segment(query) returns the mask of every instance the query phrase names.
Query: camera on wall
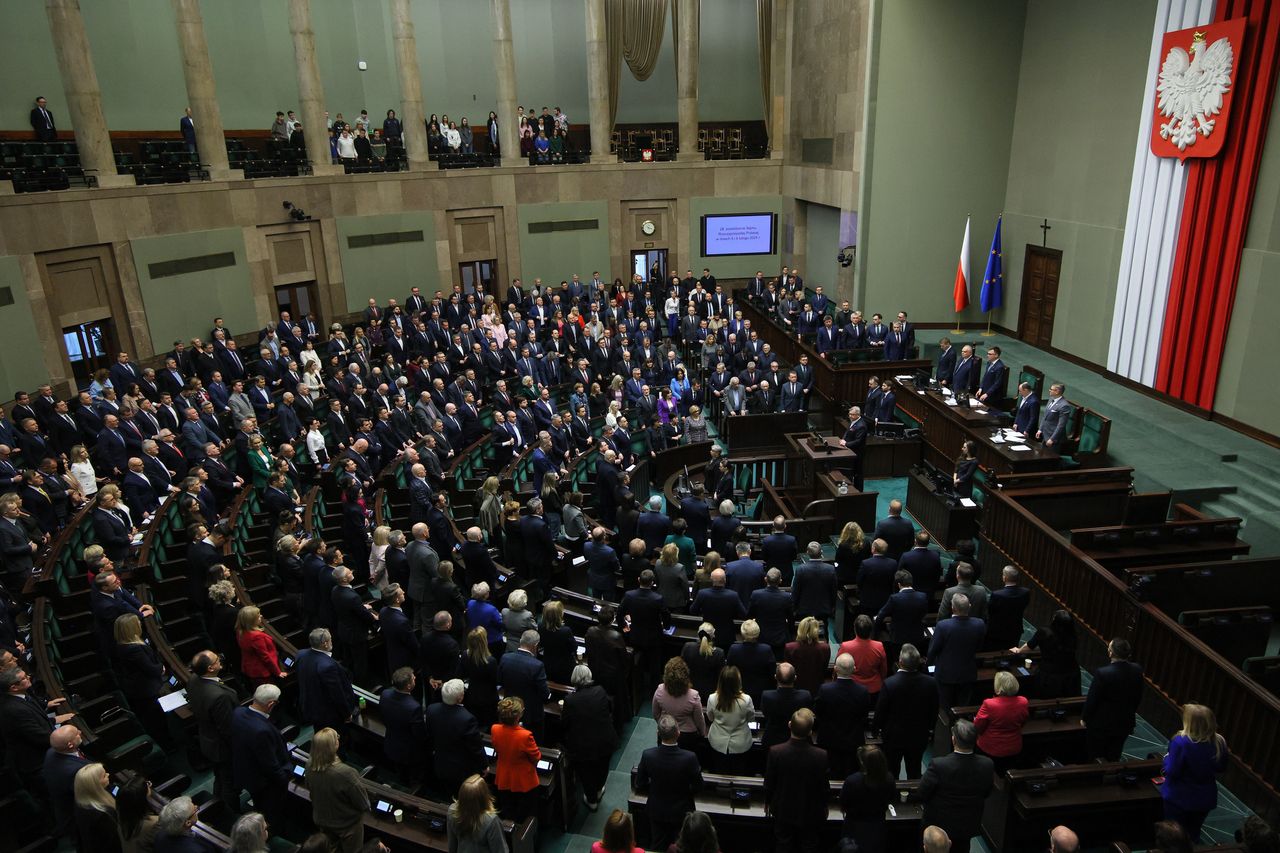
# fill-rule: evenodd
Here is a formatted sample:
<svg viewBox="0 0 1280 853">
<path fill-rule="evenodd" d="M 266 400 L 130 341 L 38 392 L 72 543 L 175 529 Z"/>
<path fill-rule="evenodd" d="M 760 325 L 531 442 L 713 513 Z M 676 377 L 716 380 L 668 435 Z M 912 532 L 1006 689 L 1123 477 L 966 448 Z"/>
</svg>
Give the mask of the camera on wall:
<svg viewBox="0 0 1280 853">
<path fill-rule="evenodd" d="M 313 218 L 302 209 L 294 206 L 290 201 L 286 200 L 282 203 L 283 208 L 289 212 L 290 218 L 296 221 L 308 221 Z"/>
<path fill-rule="evenodd" d="M 837 256 L 837 260 L 842 267 L 846 268 L 852 265 L 856 254 L 856 246 L 848 246 L 840 250 Z"/>
</svg>

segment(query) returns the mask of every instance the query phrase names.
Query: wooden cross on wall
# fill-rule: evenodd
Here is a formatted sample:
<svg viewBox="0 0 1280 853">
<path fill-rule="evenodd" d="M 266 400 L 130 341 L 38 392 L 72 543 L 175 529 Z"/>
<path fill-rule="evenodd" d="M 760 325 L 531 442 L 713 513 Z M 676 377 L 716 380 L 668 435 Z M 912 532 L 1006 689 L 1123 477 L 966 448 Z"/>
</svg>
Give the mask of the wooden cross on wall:
<svg viewBox="0 0 1280 853">
<path fill-rule="evenodd" d="M 1042 229 L 1043 235 L 1042 246 L 1047 247 L 1047 232 L 1052 229 L 1052 226 L 1049 226 L 1046 218 L 1041 226 L 1038 226 Z"/>
</svg>

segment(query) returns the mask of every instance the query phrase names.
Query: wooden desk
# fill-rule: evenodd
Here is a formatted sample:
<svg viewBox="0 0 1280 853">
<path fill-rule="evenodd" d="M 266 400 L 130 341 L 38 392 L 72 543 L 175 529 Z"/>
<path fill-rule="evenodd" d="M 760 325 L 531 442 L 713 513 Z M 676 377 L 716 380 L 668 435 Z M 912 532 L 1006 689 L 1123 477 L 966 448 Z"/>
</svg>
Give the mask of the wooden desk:
<svg viewBox="0 0 1280 853">
<path fill-rule="evenodd" d="M 912 471 L 907 478 L 907 510 L 935 541 L 951 550 L 959 540 L 975 538 L 978 534 L 981 510 L 978 506 L 966 507 L 959 504 L 951 505 L 951 500 L 939 494 L 933 482 L 920 471 Z"/>
<path fill-rule="evenodd" d="M 889 438 L 873 435 L 868 437 L 864 452 L 863 474 L 865 479 L 900 477 L 907 477 L 911 468 L 921 462 L 923 450 L 923 441 L 920 437 L 906 438 Z"/>
<path fill-rule="evenodd" d="M 805 432 L 785 433 L 786 450 L 789 462 L 788 482 L 800 486 L 813 483 L 816 491 L 816 481 L 818 472 L 828 473 L 834 469 L 851 469 L 856 456 L 854 452 L 839 445 L 839 438 L 828 436 L 819 436 L 821 444 L 815 447 L 812 441 L 813 433 Z"/>
</svg>

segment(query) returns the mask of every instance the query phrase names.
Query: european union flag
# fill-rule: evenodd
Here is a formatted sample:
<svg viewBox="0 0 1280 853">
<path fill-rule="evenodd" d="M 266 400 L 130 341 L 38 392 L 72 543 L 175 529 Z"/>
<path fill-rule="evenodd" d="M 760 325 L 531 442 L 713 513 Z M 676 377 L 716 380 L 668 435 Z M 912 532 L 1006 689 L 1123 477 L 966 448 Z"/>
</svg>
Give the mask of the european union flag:
<svg viewBox="0 0 1280 853">
<path fill-rule="evenodd" d="M 1002 214 L 998 219 L 989 254 L 980 295 L 980 303 L 981 311 L 985 313 L 995 308 L 1001 307 L 1003 303 L 1003 285 L 1001 232 Z"/>
</svg>

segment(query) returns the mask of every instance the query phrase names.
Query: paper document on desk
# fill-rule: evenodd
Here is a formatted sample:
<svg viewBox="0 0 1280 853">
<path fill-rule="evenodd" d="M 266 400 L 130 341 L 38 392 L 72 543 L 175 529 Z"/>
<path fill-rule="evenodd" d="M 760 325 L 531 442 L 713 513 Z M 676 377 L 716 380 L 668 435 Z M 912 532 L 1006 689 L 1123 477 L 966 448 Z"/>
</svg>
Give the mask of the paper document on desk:
<svg viewBox="0 0 1280 853">
<path fill-rule="evenodd" d="M 970 398 L 968 402 L 971 408 L 977 408 L 982 405 L 981 401 L 975 398 Z"/>
<path fill-rule="evenodd" d="M 913 376 L 909 374 L 905 375 L 900 375 L 893 377 L 897 380 L 901 382 L 909 382 L 914 380 Z"/>
<path fill-rule="evenodd" d="M 961 498 L 960 501 L 961 505 L 968 508 L 973 508 L 977 506 L 975 501 L 969 498 Z"/>
<path fill-rule="evenodd" d="M 1026 436 L 1025 434 L 1010 430 L 1006 434 L 1008 440 L 1013 441 L 1022 442 L 1026 440 Z"/>
<path fill-rule="evenodd" d="M 1022 452 L 1026 451 L 1030 451 L 1033 449 L 1024 443 L 1019 445 L 1011 445 L 1009 449 L 1013 451 Z"/>
<path fill-rule="evenodd" d="M 1006 441 L 998 432 L 992 435 L 990 440 L 995 444 L 1002 444 Z"/>
<path fill-rule="evenodd" d="M 948 397 L 944 399 L 946 405 L 954 407 L 958 405 L 954 397 Z"/>
<path fill-rule="evenodd" d="M 187 705 L 186 690 L 180 690 L 158 697 L 158 701 L 161 707 L 164 712 L 170 712 Z"/>
</svg>

